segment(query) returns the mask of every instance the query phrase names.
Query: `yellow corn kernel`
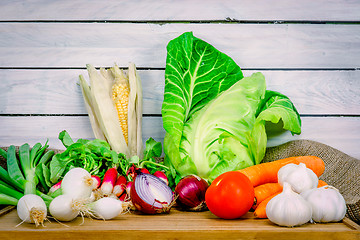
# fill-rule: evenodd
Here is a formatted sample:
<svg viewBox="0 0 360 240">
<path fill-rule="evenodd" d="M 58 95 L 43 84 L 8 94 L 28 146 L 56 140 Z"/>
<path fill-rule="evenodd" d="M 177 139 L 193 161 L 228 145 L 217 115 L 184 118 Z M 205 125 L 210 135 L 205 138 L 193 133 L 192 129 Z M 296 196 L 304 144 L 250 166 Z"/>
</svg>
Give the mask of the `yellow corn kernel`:
<svg viewBox="0 0 360 240">
<path fill-rule="evenodd" d="M 128 83 L 122 79 L 116 79 L 114 84 L 112 87 L 112 97 L 116 107 L 119 119 L 119 120 L 126 143 L 128 143 L 128 111 L 129 91 L 130 91 Z"/>
</svg>

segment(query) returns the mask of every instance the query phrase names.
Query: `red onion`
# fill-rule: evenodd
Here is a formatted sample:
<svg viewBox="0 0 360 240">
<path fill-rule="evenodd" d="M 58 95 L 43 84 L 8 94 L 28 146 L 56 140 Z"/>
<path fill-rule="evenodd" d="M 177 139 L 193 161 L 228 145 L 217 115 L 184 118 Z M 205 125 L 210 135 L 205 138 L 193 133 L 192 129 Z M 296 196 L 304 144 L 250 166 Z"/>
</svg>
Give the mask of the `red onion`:
<svg viewBox="0 0 360 240">
<path fill-rule="evenodd" d="M 152 214 L 166 212 L 170 211 L 173 204 L 173 193 L 169 186 L 168 186 L 160 179 L 150 174 L 142 173 L 140 171 L 137 175 L 131 187 L 130 193 L 132 202 L 135 208 L 140 211 L 147 214 Z"/>
<path fill-rule="evenodd" d="M 168 179 L 165 173 L 161 171 L 155 171 L 153 175 L 161 179 L 162 180 L 168 185 L 169 183 L 168 184 Z"/>
<path fill-rule="evenodd" d="M 205 193 L 209 185 L 205 180 L 197 176 L 193 175 L 189 175 L 181 179 L 179 183 L 175 186 L 175 192 L 178 196 L 176 200 L 180 207 L 186 210 L 193 211 L 202 211 L 207 209 L 205 199 Z"/>
</svg>

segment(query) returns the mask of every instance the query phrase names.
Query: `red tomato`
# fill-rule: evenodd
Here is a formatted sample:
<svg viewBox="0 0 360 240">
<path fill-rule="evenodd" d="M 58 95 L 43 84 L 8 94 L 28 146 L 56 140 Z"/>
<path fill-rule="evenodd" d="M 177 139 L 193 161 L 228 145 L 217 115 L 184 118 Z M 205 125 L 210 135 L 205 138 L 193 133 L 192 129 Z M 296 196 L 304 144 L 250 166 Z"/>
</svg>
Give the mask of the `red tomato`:
<svg viewBox="0 0 360 240">
<path fill-rule="evenodd" d="M 231 171 L 222 174 L 215 179 L 211 184 L 207 190 L 205 196 L 206 203 L 210 211 L 215 215 L 221 218 L 228 219 L 233 219 L 238 218 L 242 216 L 248 212 L 252 206 L 254 201 L 254 189 L 249 179 L 243 174 L 239 172 L 235 171 Z"/>
</svg>

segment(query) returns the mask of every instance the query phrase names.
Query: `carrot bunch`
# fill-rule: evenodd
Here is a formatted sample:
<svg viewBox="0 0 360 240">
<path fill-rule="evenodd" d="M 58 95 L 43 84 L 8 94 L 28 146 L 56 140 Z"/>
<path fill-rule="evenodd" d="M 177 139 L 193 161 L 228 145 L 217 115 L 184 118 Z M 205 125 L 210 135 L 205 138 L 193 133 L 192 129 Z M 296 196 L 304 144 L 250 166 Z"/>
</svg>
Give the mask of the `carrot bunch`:
<svg viewBox="0 0 360 240">
<path fill-rule="evenodd" d="M 274 161 L 272 162 L 263 163 L 239 170 L 239 171 L 247 176 L 252 183 L 254 187 L 255 196 L 254 203 L 252 207 L 254 210 L 254 214 L 256 218 L 266 218 L 266 206 L 269 201 L 275 196 L 282 192 L 282 186 L 278 183 L 278 179 L 277 174 L 280 168 L 290 163 L 297 164 L 304 163 L 306 167 L 312 170 L 318 177 L 322 175 L 325 169 L 325 164 L 321 158 L 314 156 L 299 156 L 297 157 L 291 157 Z M 319 187 L 327 185 L 325 181 L 319 180 Z"/>
</svg>

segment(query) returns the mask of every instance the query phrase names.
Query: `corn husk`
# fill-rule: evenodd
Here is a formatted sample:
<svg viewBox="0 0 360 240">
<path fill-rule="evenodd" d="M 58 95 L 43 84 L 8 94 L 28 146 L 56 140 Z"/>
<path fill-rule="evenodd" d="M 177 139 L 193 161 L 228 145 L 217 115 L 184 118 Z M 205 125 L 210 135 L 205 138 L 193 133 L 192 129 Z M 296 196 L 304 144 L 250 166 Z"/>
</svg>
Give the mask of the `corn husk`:
<svg viewBox="0 0 360 240">
<path fill-rule="evenodd" d="M 142 92 L 141 81 L 136 71 L 135 63 L 130 63 L 128 72 L 127 74 L 115 64 L 114 66 L 109 69 L 100 68 L 98 72 L 92 64 L 87 64 L 87 68 L 90 80 L 90 87 L 87 83 L 82 75 L 79 76 L 82 93 L 89 118 L 95 138 L 103 139 L 106 140 L 114 151 L 125 154 L 128 158 L 136 155 L 141 158 L 143 154 L 142 131 Z M 124 78 L 129 82 L 130 88 L 128 108 L 128 145 L 126 142 L 119 121 L 115 105 L 112 98 L 111 88 L 118 76 Z"/>
</svg>

